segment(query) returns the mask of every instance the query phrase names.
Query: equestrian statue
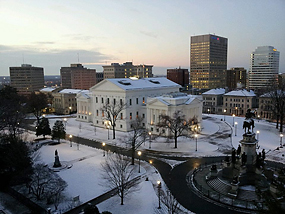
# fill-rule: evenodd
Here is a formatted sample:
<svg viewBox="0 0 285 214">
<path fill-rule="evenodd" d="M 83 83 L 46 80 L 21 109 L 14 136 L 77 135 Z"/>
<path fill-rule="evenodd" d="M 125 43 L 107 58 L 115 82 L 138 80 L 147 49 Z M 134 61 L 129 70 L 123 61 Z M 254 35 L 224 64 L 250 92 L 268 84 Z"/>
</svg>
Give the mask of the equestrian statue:
<svg viewBox="0 0 285 214">
<path fill-rule="evenodd" d="M 245 130 L 245 134 L 246 133 L 250 133 L 253 132 L 253 128 L 255 127 L 254 124 L 254 120 L 251 118 L 256 116 L 255 115 L 253 112 L 252 113 L 250 109 L 248 109 L 246 114 L 245 115 L 246 118 L 245 119 L 243 125 L 243 129 Z M 248 131 L 246 132 L 246 128 Z M 250 131 L 251 129 L 251 132 Z"/>
</svg>

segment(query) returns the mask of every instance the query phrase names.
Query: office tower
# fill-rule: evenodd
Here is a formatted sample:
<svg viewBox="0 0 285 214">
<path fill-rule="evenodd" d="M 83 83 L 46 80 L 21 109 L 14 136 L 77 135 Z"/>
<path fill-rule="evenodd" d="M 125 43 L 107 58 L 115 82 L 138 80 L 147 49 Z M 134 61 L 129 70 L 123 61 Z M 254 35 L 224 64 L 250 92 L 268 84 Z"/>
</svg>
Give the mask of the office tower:
<svg viewBox="0 0 285 214">
<path fill-rule="evenodd" d="M 111 63 L 111 65 L 103 66 L 104 79 L 121 78 L 126 78 L 133 77 L 144 78 L 153 77 L 152 70 L 153 65 L 133 65 L 133 63 L 131 62 L 126 62 L 122 64 L 116 63 Z"/>
<path fill-rule="evenodd" d="M 179 67 L 180 68 L 171 69 L 167 69 L 167 79 L 168 79 L 176 83 L 182 85 L 180 86 L 187 87 L 189 84 L 189 74 L 188 69 L 183 69 Z"/>
<path fill-rule="evenodd" d="M 15 88 L 16 88 L 19 93 L 24 95 L 28 95 L 34 91 L 38 91 L 44 87 L 44 69 L 40 67 L 33 67 L 32 65 L 26 64 L 22 64 L 21 67 L 10 67 L 10 85 Z"/>
<path fill-rule="evenodd" d="M 60 71 L 61 81 L 61 85 L 63 88 L 76 89 L 86 89 L 86 90 L 90 88 L 96 84 L 96 69 L 91 69 L 85 68 L 80 64 L 71 64 L 70 67 L 61 67 Z"/>
<path fill-rule="evenodd" d="M 226 86 L 225 75 L 227 68 L 227 47 L 228 39 L 218 36 L 209 34 L 205 35 L 193 36 L 191 37 L 190 58 L 190 83 L 193 88 L 204 89 L 222 88 Z"/>
<path fill-rule="evenodd" d="M 275 82 L 277 84 L 278 79 L 279 65 L 279 51 L 273 47 L 271 46 L 260 46 L 262 47 L 257 47 L 255 51 L 251 54 L 250 66 L 249 71 L 249 89 L 257 90 L 260 89 L 264 88 L 268 86 L 268 84 L 271 84 Z"/>
<path fill-rule="evenodd" d="M 246 69 L 245 69 L 242 67 L 235 67 L 228 70 L 226 72 L 226 85 L 229 89 L 230 90 L 237 89 L 246 88 Z"/>
</svg>

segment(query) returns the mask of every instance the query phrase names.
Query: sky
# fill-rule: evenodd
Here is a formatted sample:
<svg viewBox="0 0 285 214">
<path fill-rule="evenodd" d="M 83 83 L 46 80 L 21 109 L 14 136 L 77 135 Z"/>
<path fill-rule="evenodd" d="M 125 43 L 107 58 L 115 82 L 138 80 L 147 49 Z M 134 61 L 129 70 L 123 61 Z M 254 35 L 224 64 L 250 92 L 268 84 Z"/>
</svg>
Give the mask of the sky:
<svg viewBox="0 0 285 214">
<path fill-rule="evenodd" d="M 0 0 L 0 76 L 9 76 L 9 66 L 19 66 L 24 63 L 44 68 L 45 75 L 59 75 L 60 67 L 66 67 L 73 63 L 81 63 L 88 68 L 95 68 L 99 72 L 103 71 L 102 65 L 106 65 L 116 62 L 121 64 L 127 61 L 131 61 L 135 64 L 148 64 L 153 65 L 153 74 L 166 74 L 166 69 L 180 67 L 189 68 L 189 45 L 190 37 L 195 35 L 212 34 L 228 38 L 228 68 L 235 67 L 242 67 L 249 68 L 250 54 L 259 46 L 274 46 L 280 53 L 280 73 L 285 73 L 285 62 L 284 58 L 285 46 L 285 0 L 241 0 L 237 1 L 221 0 L 146 0 L 142 1 L 128 0 L 86 0 L 82 1 L 74 0 L 24 0 Z"/>
</svg>

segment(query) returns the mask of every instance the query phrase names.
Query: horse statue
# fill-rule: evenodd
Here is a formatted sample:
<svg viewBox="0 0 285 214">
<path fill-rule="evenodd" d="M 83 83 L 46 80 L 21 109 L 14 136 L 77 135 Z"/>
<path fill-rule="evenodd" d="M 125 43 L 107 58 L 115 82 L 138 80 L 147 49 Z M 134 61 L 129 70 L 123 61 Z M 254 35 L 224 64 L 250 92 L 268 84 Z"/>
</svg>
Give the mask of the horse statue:
<svg viewBox="0 0 285 214">
<path fill-rule="evenodd" d="M 250 128 L 253 133 L 253 128 L 255 127 L 254 124 L 254 120 L 251 118 L 255 116 L 253 112 L 252 113 L 250 109 L 248 109 L 246 114 L 245 117 L 246 117 L 243 124 L 243 129 L 245 129 L 245 133 L 249 133 L 250 133 Z M 248 131 L 246 132 L 246 129 L 248 129 Z"/>
</svg>

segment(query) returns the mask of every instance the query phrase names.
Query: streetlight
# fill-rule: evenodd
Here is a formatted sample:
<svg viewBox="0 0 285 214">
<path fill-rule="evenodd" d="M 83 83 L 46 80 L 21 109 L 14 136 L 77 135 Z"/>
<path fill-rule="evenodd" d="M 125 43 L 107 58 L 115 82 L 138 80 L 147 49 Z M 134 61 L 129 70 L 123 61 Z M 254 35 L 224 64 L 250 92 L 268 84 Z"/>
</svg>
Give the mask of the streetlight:
<svg viewBox="0 0 285 214">
<path fill-rule="evenodd" d="M 108 131 L 108 141 L 109 139 L 109 129 L 110 127 L 108 123 L 107 127 Z"/>
<path fill-rule="evenodd" d="M 232 115 L 233 119 L 233 125 L 232 125 L 234 128 L 234 122 L 235 114 Z"/>
<path fill-rule="evenodd" d="M 72 147 L 72 143 L 71 138 L 72 140 L 72 135 L 69 135 L 70 143 L 70 147 Z"/>
<path fill-rule="evenodd" d="M 235 122 L 235 136 L 237 136 L 237 124 L 239 123 Z"/>
<path fill-rule="evenodd" d="M 69 115 L 71 112 L 72 107 L 70 105 L 69 110 Z"/>
<path fill-rule="evenodd" d="M 227 110 L 225 108 L 224 110 L 224 122 L 225 120 L 225 115 Z"/>
<path fill-rule="evenodd" d="M 149 134 L 149 149 L 151 149 L 151 132 L 147 133 Z"/>
<path fill-rule="evenodd" d="M 280 134 L 280 147 L 283 148 L 282 146 L 282 142 L 283 134 Z"/>
<path fill-rule="evenodd" d="M 140 157 L 142 153 L 141 151 L 138 151 L 139 161 L 139 171 L 138 171 L 140 174 Z"/>
<path fill-rule="evenodd" d="M 158 180 L 157 182 L 158 186 L 158 190 L 159 204 L 158 209 L 161 209 L 161 203 L 160 199 L 161 191 L 161 181 Z"/>
<path fill-rule="evenodd" d="M 65 128 L 66 129 L 67 118 L 62 119 L 64 120 Z"/>
<path fill-rule="evenodd" d="M 194 151 L 197 151 L 197 142 L 198 136 L 199 135 L 195 134 L 196 142 L 196 150 Z"/>
<path fill-rule="evenodd" d="M 106 146 L 105 142 L 102 143 L 103 151 L 103 158 L 105 155 L 105 144 Z"/>
<path fill-rule="evenodd" d="M 210 111 L 209 107 L 207 111 L 208 111 L 208 115 Z"/>
<path fill-rule="evenodd" d="M 259 135 L 260 131 L 258 129 L 257 131 L 257 140 L 259 140 Z"/>
</svg>

